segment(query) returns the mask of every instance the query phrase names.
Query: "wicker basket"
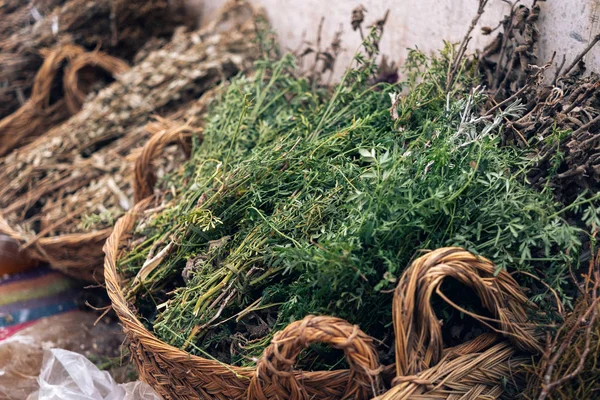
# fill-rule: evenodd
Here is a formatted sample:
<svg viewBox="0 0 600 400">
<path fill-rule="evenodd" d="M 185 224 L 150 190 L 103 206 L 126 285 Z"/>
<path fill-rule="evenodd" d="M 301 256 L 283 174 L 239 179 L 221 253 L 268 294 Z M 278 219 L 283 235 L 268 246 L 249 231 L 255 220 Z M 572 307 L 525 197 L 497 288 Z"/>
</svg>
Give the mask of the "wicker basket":
<svg viewBox="0 0 600 400">
<path fill-rule="evenodd" d="M 87 94 L 90 90 L 88 86 L 98 80 L 92 71 L 100 70 L 114 77 L 128 70 L 129 66 L 123 61 L 100 51 L 86 52 L 84 48 L 71 44 L 63 44 L 44 52 L 45 60 L 35 76 L 30 98 L 15 112 L 0 120 L 0 156 L 5 156 L 16 148 L 22 146 L 79 111 Z M 57 82 L 65 62 L 67 62 L 62 79 L 64 97 L 52 102 L 51 99 L 53 87 Z M 87 85 L 82 84 L 82 76 L 85 71 L 89 75 Z"/>
<path fill-rule="evenodd" d="M 308 316 L 277 333 L 254 368 L 243 368 L 224 364 L 216 360 L 194 356 L 163 342 L 146 329 L 135 314 L 135 307 L 127 302 L 116 267 L 122 243 L 143 211 L 152 201 L 148 198 L 120 219 L 105 245 L 105 283 L 114 309 L 122 322 L 132 357 L 137 366 L 141 378 L 167 399 L 370 399 L 455 399 L 498 398 L 502 393 L 502 380 L 516 371 L 527 357 L 518 356 L 520 352 L 538 353 L 541 349 L 525 316 L 526 299 L 515 280 L 505 271 L 494 277 L 495 265 L 460 248 L 443 248 L 426 254 L 414 261 L 402 276 L 393 300 L 393 314 L 396 339 L 396 365 L 381 366 L 374 346 L 375 340 L 344 320 L 325 316 Z M 453 348 L 443 349 L 441 327 L 429 301 L 434 293 L 442 295 L 439 287 L 446 277 L 451 277 L 472 288 L 493 318 L 470 314 L 475 318 L 494 329 L 497 333 L 481 335 L 474 340 Z M 350 370 L 300 371 L 292 368 L 299 353 L 313 343 L 323 343 L 344 351 Z"/>
<path fill-rule="evenodd" d="M 131 183 L 134 173 L 132 165 L 140 146 L 157 134 L 145 127 L 156 112 L 176 121 L 197 121 L 190 123 L 201 126 L 205 105 L 213 99 L 210 94 L 217 85 L 240 71 L 249 71 L 258 52 L 256 42 L 256 19 L 263 15 L 244 2 L 232 1 L 225 5 L 208 27 L 195 31 L 178 31 L 169 43 L 151 53 L 86 103 L 82 110 L 63 123 L 51 129 L 33 142 L 0 159 L 0 179 L 4 184 L 0 189 L 0 232 L 16 239 L 30 258 L 48 263 L 54 268 L 81 279 L 102 282 L 102 245 L 112 230 L 113 221 L 131 208 L 135 200 L 151 194 L 153 175 L 136 169 L 138 189 L 134 191 Z M 78 108 L 87 84 L 81 77 L 87 69 L 84 65 L 99 62 L 84 53 L 64 69 L 64 81 L 70 89 L 65 91 L 65 108 Z M 181 164 L 181 160 L 168 148 L 160 158 L 164 170 L 170 171 Z M 179 129 L 185 123 L 176 123 L 174 129 Z M 153 159 L 146 154 L 146 163 Z M 180 131 L 178 135 L 191 133 Z"/>
<path fill-rule="evenodd" d="M 38 238 L 32 242 L 31 238 L 26 238 L 14 229 L 0 216 L 0 232 L 22 243 L 30 243 L 27 248 L 25 254 L 32 259 L 48 263 L 55 268 L 68 275 L 77 279 L 93 282 L 99 282 L 103 280 L 102 264 L 103 254 L 102 247 L 112 230 L 110 228 L 87 233 L 85 232 Z M 128 169 L 134 166 L 135 176 L 133 187 L 136 201 L 152 194 L 155 181 L 155 176 L 153 172 L 153 161 L 160 157 L 160 152 L 167 146 L 174 143 L 178 143 L 184 147 L 184 152 L 189 155 L 189 147 L 184 139 L 200 132 L 184 125 L 169 126 L 167 121 L 163 120 L 158 123 L 148 125 L 148 130 L 158 126 L 159 128 L 143 147 L 133 166 L 123 166 Z M 111 179 L 111 175 L 106 175 L 103 179 Z"/>
</svg>

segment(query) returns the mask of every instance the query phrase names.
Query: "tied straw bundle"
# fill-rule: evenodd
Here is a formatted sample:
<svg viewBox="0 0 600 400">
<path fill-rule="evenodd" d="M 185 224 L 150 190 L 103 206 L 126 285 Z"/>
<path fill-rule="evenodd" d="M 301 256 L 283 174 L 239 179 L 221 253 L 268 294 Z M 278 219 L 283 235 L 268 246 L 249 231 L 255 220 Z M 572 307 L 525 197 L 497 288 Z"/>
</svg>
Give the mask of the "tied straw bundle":
<svg viewBox="0 0 600 400">
<path fill-rule="evenodd" d="M 52 48 L 58 45 L 73 44 L 81 46 L 87 50 L 99 49 L 128 62 L 132 61 L 136 53 L 152 37 L 167 38 L 174 32 L 175 28 L 185 22 L 185 14 L 180 11 L 181 3 L 177 1 L 157 0 L 99 0 L 95 1 L 83 0 L 74 0 L 55 2 L 44 0 L 48 7 L 35 7 L 38 2 L 30 2 L 21 7 L 37 17 L 33 24 L 15 25 L 16 30 L 0 36 L 0 119 L 15 112 L 31 94 L 35 76 L 43 62 L 43 49 Z"/>
<path fill-rule="evenodd" d="M 153 139 L 156 134 L 165 134 L 166 128 L 152 125 L 146 129 L 147 122 L 157 113 L 185 118 L 191 122 L 199 120 L 211 98 L 210 94 L 195 101 L 196 96 L 209 92 L 215 85 L 240 71 L 249 69 L 257 48 L 252 40 L 255 34 L 254 19 L 257 15 L 248 4 L 236 2 L 225 7 L 212 25 L 201 31 L 179 32 L 168 45 L 151 53 L 85 105 L 82 111 L 29 145 L 18 150 L 0 160 L 2 180 L 9 183 L 0 191 L 0 214 L 4 220 L 0 231 L 18 240 L 24 250 L 32 259 L 50 263 L 54 267 L 78 278 L 95 281 L 102 280 L 101 247 L 115 219 L 133 206 L 135 200 L 133 182 L 133 161 L 139 156 L 139 146 L 149 139 L 149 145 L 160 149 L 167 143 Z M 160 176 L 167 175 L 178 168 L 182 160 L 174 151 L 167 149 L 159 159 L 146 158 L 138 183 L 144 183 L 140 193 L 146 193 L 154 184 L 149 161 L 156 161 Z M 180 139 L 196 136 L 199 128 L 191 125 L 179 132 Z M 81 66 L 76 64 L 66 69 L 67 76 L 75 75 Z"/>
<path fill-rule="evenodd" d="M 122 166 L 117 170 L 114 165 L 109 171 L 117 171 L 113 174 L 107 173 L 97 177 L 68 197 L 49 198 L 41 216 L 37 216 L 42 230 L 33 237 L 25 238 L 11 227 L 4 219 L 0 218 L 0 231 L 22 242 L 21 251 L 33 260 L 46 262 L 55 268 L 74 278 L 90 282 L 100 282 L 104 276 L 98 260 L 102 257 L 101 247 L 111 231 L 110 226 L 111 219 L 87 222 L 89 209 L 94 209 L 94 202 L 100 202 L 100 209 L 117 214 L 131 208 L 132 193 L 138 194 L 153 190 L 155 183 L 155 174 L 154 170 L 158 170 L 161 176 L 176 169 L 183 160 L 170 145 L 177 144 L 186 152 L 190 138 L 198 132 L 185 126 L 167 130 L 168 121 L 160 120 L 145 127 L 145 134 L 134 138 L 130 136 L 123 138 L 113 150 Z M 142 148 L 135 148 L 140 136 L 150 137 Z M 80 171 L 83 176 L 91 174 L 85 170 Z M 91 230 L 88 224 L 97 223 Z"/>
</svg>

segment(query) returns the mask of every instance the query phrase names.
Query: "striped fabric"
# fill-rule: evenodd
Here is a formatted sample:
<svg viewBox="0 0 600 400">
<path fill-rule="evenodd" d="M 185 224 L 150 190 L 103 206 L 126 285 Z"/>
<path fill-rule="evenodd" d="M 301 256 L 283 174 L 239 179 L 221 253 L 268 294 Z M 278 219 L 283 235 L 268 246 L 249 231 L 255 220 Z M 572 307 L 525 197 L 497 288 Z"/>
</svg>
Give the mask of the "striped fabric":
<svg viewBox="0 0 600 400">
<path fill-rule="evenodd" d="M 31 271 L 0 278 L 0 340 L 6 339 L 23 329 L 31 325 L 38 319 L 76 309 L 75 295 L 79 292 L 72 281 L 59 273 L 46 268 L 38 268 Z"/>
</svg>

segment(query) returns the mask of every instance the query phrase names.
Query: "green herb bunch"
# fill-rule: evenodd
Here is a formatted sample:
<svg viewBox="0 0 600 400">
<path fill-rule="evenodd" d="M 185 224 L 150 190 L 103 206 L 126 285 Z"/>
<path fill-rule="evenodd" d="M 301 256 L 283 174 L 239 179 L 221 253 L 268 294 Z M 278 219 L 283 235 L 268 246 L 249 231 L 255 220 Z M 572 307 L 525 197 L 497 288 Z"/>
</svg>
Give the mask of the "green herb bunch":
<svg viewBox="0 0 600 400">
<path fill-rule="evenodd" d="M 500 146 L 499 139 L 505 117 L 523 112 L 518 102 L 491 118 L 479 117 L 478 108 L 486 100 L 471 71 L 462 67 L 450 94 L 443 88 L 452 50 L 449 46 L 436 59 L 412 50 L 405 69 L 406 81 L 397 84 L 373 83 L 377 70 L 374 59 L 359 55 L 334 90 L 313 89 L 306 79 L 297 77 L 293 57 L 258 63 L 253 77 L 236 77 L 211 112 L 205 129 L 205 142 L 197 146 L 180 179 L 178 198 L 173 204 L 137 230 L 148 239 L 125 256 L 121 266 L 134 276 L 155 245 L 171 243 L 170 251 L 148 277 L 130 287 L 139 309 L 159 338 L 178 347 L 228 363 L 252 364 L 277 330 L 309 314 L 335 315 L 354 323 L 376 338 L 391 342 L 391 290 L 417 250 L 457 245 L 492 259 L 501 268 L 528 273 L 552 286 L 563 298 L 566 270 L 577 262 L 582 231 L 567 224 L 552 196 L 529 188 L 525 177 L 529 162 L 519 150 Z M 544 303 L 544 291 L 537 291 L 537 301 Z"/>
</svg>

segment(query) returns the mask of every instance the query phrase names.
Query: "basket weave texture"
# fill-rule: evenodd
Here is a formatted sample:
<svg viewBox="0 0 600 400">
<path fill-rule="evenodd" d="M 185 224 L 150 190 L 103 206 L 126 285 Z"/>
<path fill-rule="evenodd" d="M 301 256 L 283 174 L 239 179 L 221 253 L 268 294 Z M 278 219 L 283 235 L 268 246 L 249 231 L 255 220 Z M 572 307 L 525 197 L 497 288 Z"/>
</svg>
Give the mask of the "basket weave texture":
<svg viewBox="0 0 600 400">
<path fill-rule="evenodd" d="M 132 357 L 137 366 L 141 378 L 167 399 L 243 399 L 254 400 L 277 399 L 373 399 L 381 400 L 430 399 L 495 399 L 503 395 L 502 382 L 513 374 L 534 354 L 542 350 L 526 317 L 527 299 L 512 276 L 503 270 L 494 277 L 496 267 L 491 261 L 459 248 L 443 248 L 426 253 L 414 261 L 401 277 L 393 299 L 393 320 L 395 335 L 395 365 L 384 366 L 380 364 L 374 340 L 356 326 L 338 318 L 327 316 L 308 316 L 291 324 L 276 334 L 254 368 L 230 366 L 216 360 L 194 356 L 163 342 L 146 329 L 136 315 L 135 307 L 127 302 L 117 267 L 121 246 L 138 218 L 152 202 L 151 197 L 142 201 L 119 220 L 105 245 L 105 283 L 112 305 L 123 325 Z M 457 308 L 439 289 L 445 278 L 454 278 L 474 291 L 492 317 L 485 317 L 460 309 L 494 330 L 458 346 L 443 348 L 441 325 L 431 305 L 431 298 L 435 293 Z M 298 354 L 313 343 L 322 343 L 343 351 L 349 366 L 348 370 L 316 371 L 303 371 L 293 368 Z"/>
<path fill-rule="evenodd" d="M 47 263 L 53 268 L 80 279 L 95 282 L 103 280 L 103 244 L 112 230 L 113 221 L 131 208 L 136 201 L 152 194 L 156 176 L 162 176 L 180 167 L 182 158 L 170 148 L 163 148 L 173 140 L 158 134 L 162 131 L 171 131 L 178 139 L 197 134 L 201 129 L 204 111 L 219 83 L 240 72 L 250 70 L 258 53 L 255 22 L 264 15 L 245 2 L 231 1 L 224 6 L 209 26 L 195 31 L 179 30 L 169 43 L 151 52 L 142 60 L 86 102 L 82 110 L 61 124 L 45 132 L 33 142 L 0 158 L 0 181 L 7 183 L 0 187 L 0 233 L 11 237 L 20 243 L 22 251 L 32 260 Z M 83 52 L 76 46 L 61 47 L 63 52 L 51 53 L 43 70 L 62 71 L 65 97 L 60 99 L 63 111 L 79 108 L 88 88 L 90 67 L 104 69 L 110 66 L 101 52 Z M 185 124 L 168 127 L 167 120 L 185 120 Z M 13 128 L 24 133 L 21 117 Z M 0 154 L 3 147 L 2 121 L 0 121 Z M 48 95 L 47 84 L 35 86 Z M 29 107 L 27 102 L 22 109 L 36 111 L 39 107 Z M 140 145 L 147 142 L 148 151 L 140 151 Z M 134 160 L 140 155 L 134 171 Z M 159 119 L 156 123 L 148 124 L 152 119 Z M 186 144 L 183 152 L 190 154 Z M 59 68 L 68 59 L 68 65 Z M 27 121 L 32 127 L 37 124 Z"/>
<path fill-rule="evenodd" d="M 87 233 L 76 233 L 50 237 L 41 237 L 31 243 L 27 250 L 27 254 L 35 260 L 43 260 L 68 275 L 77 279 L 93 282 L 102 281 L 103 277 L 101 261 L 103 257 L 102 247 L 111 232 L 110 228 Z M 167 145 L 178 144 L 188 153 L 188 139 L 194 134 L 201 136 L 200 132 L 185 125 L 174 128 L 170 126 L 167 120 L 160 120 L 155 123 L 149 124 L 146 129 L 150 131 L 157 130 L 151 138 L 143 147 L 134 164 L 135 177 L 133 187 L 137 199 L 140 193 L 150 195 L 156 179 L 153 170 L 153 161 L 160 157 L 161 152 Z M 23 237 L 16 231 L 0 216 L 0 233 L 6 234 L 19 241 Z"/>
</svg>

